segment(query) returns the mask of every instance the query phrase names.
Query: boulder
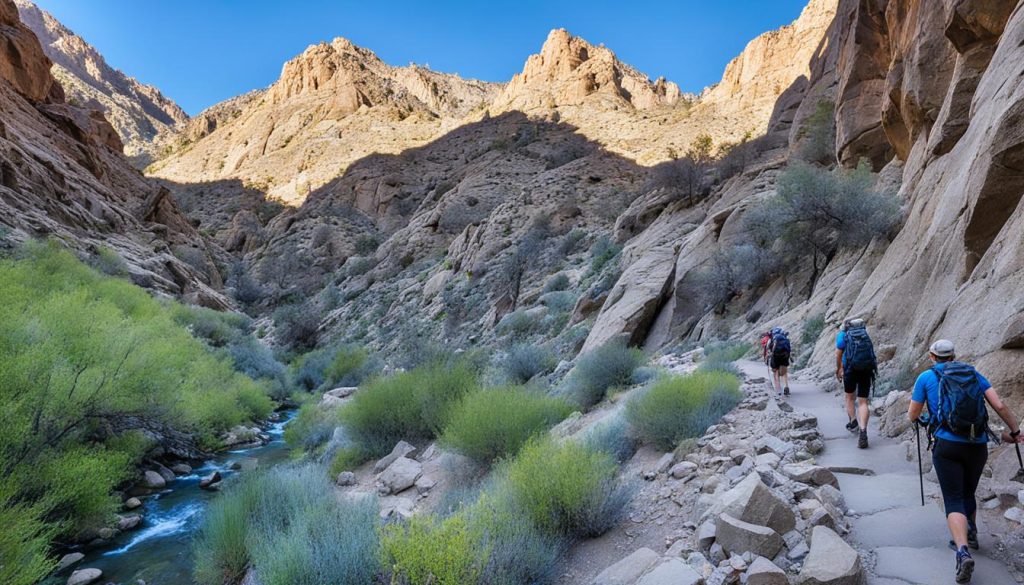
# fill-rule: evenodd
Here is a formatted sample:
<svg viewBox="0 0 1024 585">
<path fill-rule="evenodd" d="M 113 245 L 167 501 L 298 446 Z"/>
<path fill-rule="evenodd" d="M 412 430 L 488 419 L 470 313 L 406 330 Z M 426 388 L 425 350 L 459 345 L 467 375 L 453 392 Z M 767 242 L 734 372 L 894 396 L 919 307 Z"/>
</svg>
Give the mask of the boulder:
<svg viewBox="0 0 1024 585">
<path fill-rule="evenodd" d="M 55 572 L 61 572 L 79 562 L 84 558 L 84 554 L 79 552 L 64 554 L 58 562 Z"/>
<path fill-rule="evenodd" d="M 336 479 L 336 484 L 340 486 L 350 486 L 354 485 L 358 482 L 354 473 L 350 471 L 345 471 L 340 473 L 339 473 Z"/>
<path fill-rule="evenodd" d="M 697 541 L 698 549 L 702 551 L 708 551 L 716 539 L 716 524 L 710 520 L 704 522 L 699 528 L 697 534 Z"/>
<path fill-rule="evenodd" d="M 788 585 L 789 582 L 785 572 L 768 559 L 758 556 L 748 568 L 746 575 L 746 585 Z"/>
<path fill-rule="evenodd" d="M 859 554 L 851 547 L 834 531 L 824 526 L 817 526 L 812 530 L 810 551 L 797 578 L 796 585 L 860 585 L 863 581 L 863 571 Z"/>
<path fill-rule="evenodd" d="M 190 475 L 193 470 L 191 466 L 187 464 L 183 463 L 179 463 L 170 467 L 171 471 L 176 475 L 181 476 Z"/>
<path fill-rule="evenodd" d="M 404 441 L 399 441 L 395 446 L 391 453 L 377 461 L 374 466 L 373 472 L 377 474 L 381 473 L 390 466 L 393 462 L 402 457 L 412 458 L 415 457 L 416 448 L 410 444 Z"/>
<path fill-rule="evenodd" d="M 669 474 L 676 479 L 681 479 L 696 471 L 698 467 L 695 463 L 688 461 L 683 461 L 676 464 L 670 469 Z"/>
<path fill-rule="evenodd" d="M 380 498 L 380 518 L 384 520 L 393 519 L 409 519 L 413 514 L 415 509 L 415 505 L 412 499 L 400 496 L 389 496 Z"/>
<path fill-rule="evenodd" d="M 102 577 L 102 571 L 95 568 L 87 568 L 74 571 L 68 579 L 67 581 L 67 585 L 88 585 L 97 581 Z"/>
<path fill-rule="evenodd" d="M 117 529 L 121 531 L 125 531 L 134 529 L 141 525 L 143 518 L 137 514 L 131 514 L 133 515 L 119 516 L 118 517 Z"/>
<path fill-rule="evenodd" d="M 133 510 L 138 508 L 143 505 L 141 500 L 137 497 L 132 497 L 124 502 L 124 508 L 128 510 Z"/>
<path fill-rule="evenodd" d="M 805 464 L 791 464 L 782 467 L 782 473 L 791 479 L 795 481 L 813 486 L 820 486 L 829 485 L 835 488 L 839 489 L 839 483 L 833 472 L 823 467 Z"/>
<path fill-rule="evenodd" d="M 783 547 L 783 539 L 778 533 L 770 528 L 745 522 L 725 513 L 719 515 L 716 524 L 716 544 L 720 544 L 727 553 L 743 553 L 748 552 L 773 559 Z"/>
<path fill-rule="evenodd" d="M 608 567 L 595 577 L 590 585 L 631 585 L 661 558 L 658 554 L 648 548 L 640 548 L 621 560 Z"/>
<path fill-rule="evenodd" d="M 331 396 L 340 399 L 344 399 L 349 397 L 357 391 L 359 387 L 353 386 L 348 386 L 346 387 L 339 387 L 325 392 L 325 396 Z"/>
<path fill-rule="evenodd" d="M 685 562 L 678 558 L 671 558 L 657 566 L 643 576 L 640 580 L 636 581 L 636 585 L 703 585 L 704 578 Z"/>
<path fill-rule="evenodd" d="M 155 471 L 148 470 L 144 472 L 143 479 L 143 486 L 150 489 L 161 489 L 165 487 L 167 482 L 164 477 Z"/>
<path fill-rule="evenodd" d="M 217 484 L 221 481 L 222 477 L 219 471 L 215 471 L 210 474 L 200 479 L 199 486 L 202 489 L 217 489 L 212 487 Z"/>
<path fill-rule="evenodd" d="M 675 457 L 674 453 L 666 453 L 659 459 L 655 467 L 655 473 L 660 474 L 666 473 L 672 468 Z"/>
<path fill-rule="evenodd" d="M 424 476 L 422 476 L 416 480 L 414 485 L 416 489 L 418 494 L 423 495 L 433 489 L 436 484 L 436 480 L 432 478 Z"/>
<path fill-rule="evenodd" d="M 1004 512 L 1004 517 L 1009 520 L 1010 520 L 1019 524 L 1024 524 L 1024 509 L 1014 507 L 1009 509 Z"/>
<path fill-rule="evenodd" d="M 781 535 L 795 528 L 796 518 L 789 504 L 764 484 L 759 474 L 752 473 L 722 496 L 720 507 L 716 507 L 715 512 L 724 512 L 741 521 L 768 527 Z"/>
<path fill-rule="evenodd" d="M 756 451 L 759 455 L 770 452 L 782 458 L 794 450 L 793 444 L 778 438 L 772 435 L 764 435 L 755 441 L 754 446 Z"/>
<path fill-rule="evenodd" d="M 404 457 L 399 457 L 384 470 L 378 477 L 379 489 L 382 495 L 395 494 L 399 493 L 413 486 L 422 473 L 422 464 L 415 460 Z"/>
</svg>

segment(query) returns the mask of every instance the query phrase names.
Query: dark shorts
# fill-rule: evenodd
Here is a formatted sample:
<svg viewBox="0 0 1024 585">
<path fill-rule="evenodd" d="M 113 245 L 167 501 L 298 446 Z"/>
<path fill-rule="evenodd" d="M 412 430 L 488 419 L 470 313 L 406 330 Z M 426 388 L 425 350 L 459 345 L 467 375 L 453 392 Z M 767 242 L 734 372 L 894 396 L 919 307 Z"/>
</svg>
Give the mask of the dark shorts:
<svg viewBox="0 0 1024 585">
<path fill-rule="evenodd" d="M 973 520 L 977 510 L 976 491 L 986 463 L 988 453 L 987 444 L 962 443 L 943 439 L 937 439 L 933 448 L 933 464 L 941 489 L 946 514 L 961 513 Z"/>
<path fill-rule="evenodd" d="M 843 379 L 845 392 L 849 394 L 855 393 L 858 398 L 869 398 L 871 393 L 872 375 L 872 371 L 844 371 Z"/>
<path fill-rule="evenodd" d="M 790 355 L 780 356 L 776 356 L 773 354 L 770 358 L 770 368 L 773 370 L 779 369 L 781 367 L 788 367 L 790 364 Z"/>
</svg>

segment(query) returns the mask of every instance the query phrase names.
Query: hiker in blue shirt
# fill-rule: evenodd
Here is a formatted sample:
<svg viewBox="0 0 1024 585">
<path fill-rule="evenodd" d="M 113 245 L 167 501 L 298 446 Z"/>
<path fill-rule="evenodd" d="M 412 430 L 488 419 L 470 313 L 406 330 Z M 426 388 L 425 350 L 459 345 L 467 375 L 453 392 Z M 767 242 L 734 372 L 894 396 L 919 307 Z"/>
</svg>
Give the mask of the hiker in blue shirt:
<svg viewBox="0 0 1024 585">
<path fill-rule="evenodd" d="M 871 391 L 877 370 L 877 362 L 873 349 L 872 341 L 866 330 L 866 322 L 862 319 L 846 319 L 836 337 L 836 378 L 843 383 L 845 395 L 847 412 L 850 420 L 846 427 L 851 432 L 858 433 L 858 447 L 864 449 L 868 447 L 867 427 L 870 413 L 869 402 Z M 855 406 L 855 399 L 859 404 Z"/>
<path fill-rule="evenodd" d="M 938 340 L 930 346 L 929 356 L 934 365 L 919 376 L 914 387 L 908 414 L 912 422 L 928 425 L 935 440 L 932 450 L 933 465 L 940 485 L 948 525 L 956 551 L 956 581 L 963 584 L 970 581 L 975 565 L 968 548 L 979 548 L 976 521 L 977 504 L 975 493 L 988 457 L 988 436 L 986 402 L 1012 430 L 1002 433 L 1003 442 L 1023 443 L 1017 419 L 1000 398 L 987 379 L 968 365 L 955 361 L 955 346 L 950 340 Z M 921 417 L 924 405 L 928 405 L 929 417 Z"/>
</svg>

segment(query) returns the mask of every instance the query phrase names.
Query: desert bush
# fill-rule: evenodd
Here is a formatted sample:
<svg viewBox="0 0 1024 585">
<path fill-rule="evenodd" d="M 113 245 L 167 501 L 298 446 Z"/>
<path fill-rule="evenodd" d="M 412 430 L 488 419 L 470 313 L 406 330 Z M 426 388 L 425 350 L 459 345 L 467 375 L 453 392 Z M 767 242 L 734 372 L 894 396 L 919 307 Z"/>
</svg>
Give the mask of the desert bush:
<svg viewBox="0 0 1024 585">
<path fill-rule="evenodd" d="M 648 366 L 642 366 L 635 369 L 631 377 L 631 385 L 639 385 L 644 384 L 652 380 L 658 376 L 660 370 L 656 367 Z"/>
<path fill-rule="evenodd" d="M 572 375 L 577 402 L 586 409 L 603 400 L 609 389 L 625 387 L 631 384 L 634 371 L 643 364 L 645 357 L 641 350 L 628 347 L 622 340 L 613 340 L 600 347 L 582 356 L 575 368 Z"/>
<path fill-rule="evenodd" d="M 566 540 L 541 532 L 515 505 L 504 505 L 484 496 L 471 510 L 470 521 L 485 526 L 486 547 L 489 552 L 482 575 L 483 585 L 520 585 L 526 583 L 533 585 L 548 585 L 554 583 L 558 577 L 557 562 L 567 547 Z"/>
<path fill-rule="evenodd" d="M 129 273 L 129 267 L 123 258 L 113 250 L 105 247 L 100 247 L 92 261 L 93 266 L 105 275 L 116 277 L 126 277 Z"/>
<path fill-rule="evenodd" d="M 777 273 L 778 259 L 770 250 L 749 244 L 742 244 L 729 247 L 714 254 L 708 267 L 699 272 L 695 284 L 696 291 L 704 301 L 705 305 L 710 308 L 722 308 L 734 298 L 747 290 L 761 285 Z"/>
<path fill-rule="evenodd" d="M 274 311 L 273 316 L 275 327 L 275 337 L 279 343 L 288 348 L 301 351 L 311 349 L 316 345 L 318 336 L 317 332 L 320 324 L 320 316 L 313 303 L 292 304 L 281 306 Z"/>
<path fill-rule="evenodd" d="M 836 161 L 836 140 L 835 107 L 834 103 L 828 100 L 821 100 L 816 104 L 815 111 L 810 115 L 806 119 L 798 132 L 798 138 L 803 140 L 798 152 L 798 157 L 806 161 L 832 164 Z"/>
<path fill-rule="evenodd" d="M 630 488 L 616 480 L 617 466 L 611 455 L 591 450 L 575 442 L 569 442 L 559 445 L 548 439 L 535 439 L 526 444 L 509 466 L 507 472 L 508 487 L 522 511 L 535 525 L 545 532 L 573 537 L 590 537 L 602 534 L 618 522 L 632 494 Z"/>
<path fill-rule="evenodd" d="M 567 312 L 574 308 L 576 301 L 576 297 L 571 292 L 565 291 L 555 291 L 546 293 L 540 297 L 540 303 L 556 313 L 560 313 Z"/>
<path fill-rule="evenodd" d="M 733 362 L 742 359 L 745 355 L 751 351 L 751 344 L 740 341 L 726 341 L 722 342 L 712 342 L 704 346 L 704 362 Z"/>
<path fill-rule="evenodd" d="M 564 291 L 570 286 L 570 281 L 567 275 L 563 273 L 559 273 L 550 277 L 546 282 L 543 291 L 546 293 L 557 291 Z"/>
<path fill-rule="evenodd" d="M 817 341 L 825 327 L 825 317 L 823 313 L 819 313 L 809 317 L 803 324 L 801 332 L 801 342 L 804 344 L 813 344 Z"/>
<path fill-rule="evenodd" d="M 211 504 L 195 540 L 195 580 L 202 585 L 221 585 L 238 581 L 248 566 L 252 567 L 259 582 L 268 585 L 353 585 L 371 582 L 379 572 L 379 544 L 377 510 L 371 499 L 338 499 L 321 468 L 311 465 L 278 467 L 268 472 L 255 472 L 244 476 Z"/>
<path fill-rule="evenodd" d="M 262 301 L 266 294 L 262 287 L 251 275 L 240 262 L 233 266 L 230 282 L 235 300 L 246 305 L 252 305 Z"/>
<path fill-rule="evenodd" d="M 253 338 L 247 336 L 234 341 L 227 349 L 236 370 L 254 379 L 267 380 L 270 396 L 276 400 L 285 400 L 291 395 L 292 387 L 288 375 L 287 368 L 275 358 L 272 351 Z"/>
<path fill-rule="evenodd" d="M 320 408 L 315 401 L 309 401 L 301 406 L 296 417 L 284 428 L 284 439 L 292 448 L 302 452 L 310 453 L 315 452 L 327 443 L 331 438 L 335 429 L 340 423 L 340 418 L 338 409 Z"/>
<path fill-rule="evenodd" d="M 593 245 L 590 250 L 591 258 L 590 268 L 592 273 L 597 274 L 613 259 L 621 252 L 622 246 L 614 242 L 607 236 L 600 236 Z"/>
<path fill-rule="evenodd" d="M 875 177 L 865 160 L 856 169 L 831 171 L 801 162 L 791 163 L 778 179 L 778 195 L 751 209 L 745 217 L 744 223 L 755 244 L 764 247 L 776 244 L 780 254 L 787 262 L 798 263 L 810 258 L 813 270 L 812 282 L 839 249 L 854 249 L 867 245 L 875 237 L 886 237 L 900 220 L 900 206 L 897 197 L 874 190 Z"/>
<path fill-rule="evenodd" d="M 510 336 L 514 339 L 520 339 L 525 337 L 536 331 L 539 325 L 538 320 L 524 310 L 518 310 L 507 314 L 500 320 L 496 328 L 497 332 L 502 335 Z"/>
<path fill-rule="evenodd" d="M 330 243 L 333 233 L 332 227 L 326 224 L 321 224 L 315 227 L 311 236 L 311 242 L 310 244 L 312 248 L 318 248 L 326 244 Z"/>
<path fill-rule="evenodd" d="M 605 453 L 613 457 L 620 464 L 630 459 L 636 452 L 640 443 L 622 414 L 617 414 L 594 426 L 584 435 L 583 444 L 588 448 L 594 451 Z"/>
<path fill-rule="evenodd" d="M 344 266 L 345 273 L 347 277 L 353 277 L 360 276 L 367 273 L 375 267 L 377 263 L 375 257 L 350 257 Z"/>
<path fill-rule="evenodd" d="M 355 249 L 356 253 L 362 256 L 368 256 L 375 253 L 380 244 L 380 242 L 376 236 L 372 235 L 365 235 L 358 238 L 355 243 Z"/>
<path fill-rule="evenodd" d="M 586 232 L 578 228 L 574 228 L 564 235 L 559 241 L 556 250 L 558 255 L 563 258 L 574 253 L 579 244 L 586 236 Z"/>
<path fill-rule="evenodd" d="M 464 397 L 452 412 L 441 438 L 443 443 L 479 463 L 488 464 L 498 459 L 514 455 L 527 440 L 548 429 L 567 415 L 572 409 L 564 400 L 551 397 L 520 387 L 486 389 L 473 392 Z"/>
<path fill-rule="evenodd" d="M 369 353 L 365 348 L 355 345 L 345 344 L 336 348 L 333 352 L 333 356 L 324 371 L 325 380 L 327 384 L 338 386 L 353 386 L 358 385 L 368 378 L 375 371 L 376 366 Z"/>
<path fill-rule="evenodd" d="M 718 372 L 697 372 L 683 376 L 665 376 L 655 381 L 653 385 L 627 403 L 626 416 L 631 426 L 641 439 L 665 451 L 671 451 L 681 439 L 699 436 L 712 424 L 740 401 L 739 382 L 735 376 Z"/>
<path fill-rule="evenodd" d="M 542 244 L 549 231 L 542 225 L 536 225 L 522 236 L 511 253 L 502 260 L 499 273 L 501 277 L 498 281 L 512 303 L 514 309 L 517 305 L 524 278 L 537 263 L 542 251 Z"/>
<path fill-rule="evenodd" d="M 539 374 L 548 372 L 555 366 L 553 354 L 543 346 L 528 344 L 517 344 L 508 349 L 499 363 L 500 370 L 505 381 L 515 384 L 525 383 Z"/>
<path fill-rule="evenodd" d="M 381 456 L 389 452 L 399 440 L 419 441 L 428 440 L 438 435 L 447 423 L 451 412 L 461 398 L 477 387 L 478 372 L 462 360 L 446 363 L 432 363 L 386 377 L 376 379 L 355 394 L 351 402 L 341 411 L 342 419 L 351 437 L 370 456 Z"/>
<path fill-rule="evenodd" d="M 218 311 L 203 307 L 173 303 L 168 305 L 171 309 L 172 316 L 178 324 L 188 328 L 193 335 L 205 341 L 213 347 L 222 347 L 241 338 L 248 333 L 251 320 L 246 316 L 239 313 Z"/>
<path fill-rule="evenodd" d="M 325 348 L 308 352 L 300 356 L 291 364 L 292 380 L 297 387 L 308 392 L 314 391 L 322 387 L 325 383 L 326 377 L 325 372 L 329 365 L 332 357 Z"/>
<path fill-rule="evenodd" d="M 391 582 L 412 585 L 463 585 L 479 583 L 489 551 L 485 548 L 484 536 L 479 526 L 470 522 L 465 512 L 454 515 L 440 522 L 428 516 L 421 515 L 415 516 L 406 524 L 393 524 L 383 527 L 381 546 L 384 562 L 392 576 Z"/>
</svg>

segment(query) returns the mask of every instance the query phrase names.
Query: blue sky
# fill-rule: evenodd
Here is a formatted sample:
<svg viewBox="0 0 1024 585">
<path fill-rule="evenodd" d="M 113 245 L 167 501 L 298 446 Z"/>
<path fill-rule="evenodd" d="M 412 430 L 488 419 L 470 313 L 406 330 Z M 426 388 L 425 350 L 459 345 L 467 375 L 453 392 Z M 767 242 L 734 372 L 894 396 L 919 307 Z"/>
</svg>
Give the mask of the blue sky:
<svg viewBox="0 0 1024 585">
<path fill-rule="evenodd" d="M 551 28 L 565 28 L 595 44 L 604 43 L 623 60 L 653 78 L 663 75 L 693 93 L 718 80 L 725 66 L 754 36 L 793 21 L 807 0 L 678 0 L 665 2 L 592 0 L 585 3 L 525 1 L 518 2 L 404 1 L 381 2 L 326 0 L 35 0 L 41 6 L 100 50 L 112 66 L 159 88 L 192 115 L 226 98 L 269 85 L 278 77 L 282 64 L 311 44 L 341 36 L 369 49 L 394 66 L 417 62 L 437 70 L 490 81 L 505 81 L 521 69 L 527 56 L 538 51 Z"/>
</svg>

